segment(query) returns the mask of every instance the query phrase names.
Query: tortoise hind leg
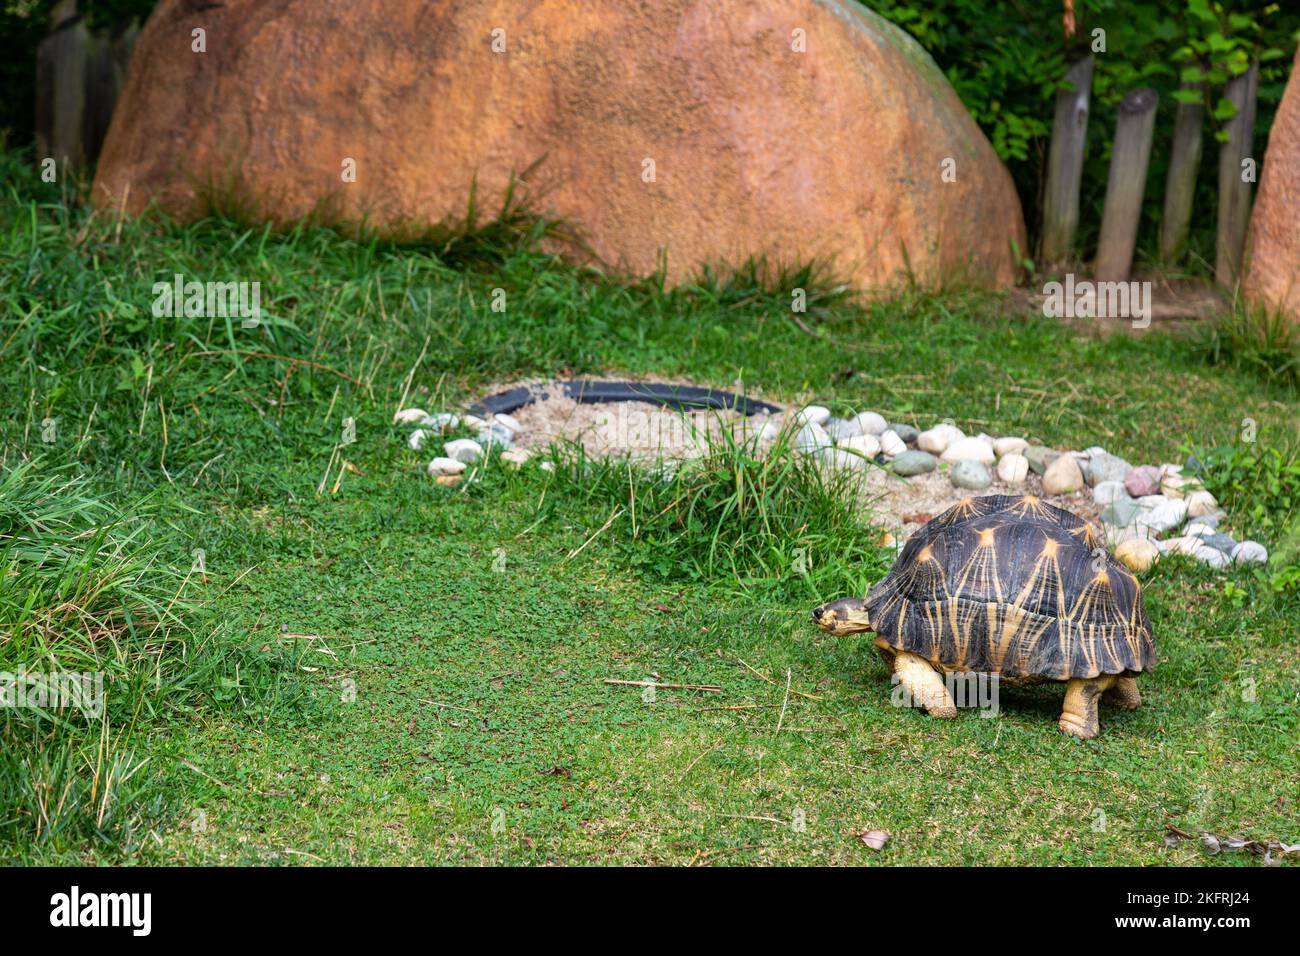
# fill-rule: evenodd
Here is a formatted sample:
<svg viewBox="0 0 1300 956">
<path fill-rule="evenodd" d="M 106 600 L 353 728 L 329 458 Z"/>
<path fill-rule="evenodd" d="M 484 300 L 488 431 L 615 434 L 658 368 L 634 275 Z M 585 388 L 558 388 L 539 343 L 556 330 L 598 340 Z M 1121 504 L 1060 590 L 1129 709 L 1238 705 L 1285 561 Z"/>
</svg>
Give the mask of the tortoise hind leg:
<svg viewBox="0 0 1300 956">
<path fill-rule="evenodd" d="M 924 707 L 931 716 L 942 718 L 952 718 L 956 716 L 955 704 L 941 676 L 925 659 L 905 651 L 897 651 L 893 663 L 894 669 L 913 702 Z"/>
<path fill-rule="evenodd" d="M 1072 679 L 1068 681 L 1063 709 L 1059 722 L 1060 729 L 1067 734 L 1084 739 L 1094 738 L 1099 732 L 1098 706 L 1099 698 L 1117 682 L 1117 675 L 1104 675 L 1090 679 Z"/>
<path fill-rule="evenodd" d="M 1103 693 L 1102 700 L 1106 703 L 1121 709 L 1130 710 L 1137 709 L 1141 703 L 1141 698 L 1136 677 L 1121 677 L 1116 680 L 1115 684 Z"/>
</svg>

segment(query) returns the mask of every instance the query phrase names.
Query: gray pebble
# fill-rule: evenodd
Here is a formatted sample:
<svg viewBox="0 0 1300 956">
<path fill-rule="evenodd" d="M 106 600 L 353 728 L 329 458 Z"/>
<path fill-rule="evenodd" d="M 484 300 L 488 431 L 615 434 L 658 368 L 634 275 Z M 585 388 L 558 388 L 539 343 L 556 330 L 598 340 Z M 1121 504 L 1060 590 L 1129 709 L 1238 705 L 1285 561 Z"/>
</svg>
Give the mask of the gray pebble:
<svg viewBox="0 0 1300 956">
<path fill-rule="evenodd" d="M 1238 544 L 1231 536 L 1219 533 L 1210 533 L 1212 534 L 1198 535 L 1200 541 L 1209 546 L 1226 554 L 1230 555 Z"/>
<path fill-rule="evenodd" d="M 1109 505 L 1102 513 L 1100 517 L 1104 524 L 1119 527 L 1125 527 L 1133 524 L 1142 509 L 1134 500 L 1125 498 L 1116 501 Z"/>
<path fill-rule="evenodd" d="M 887 428 L 894 431 L 905 443 L 914 444 L 919 436 L 919 430 L 915 427 L 907 424 L 897 423 L 890 423 Z"/>
<path fill-rule="evenodd" d="M 1128 462 L 1117 456 L 1109 454 L 1103 451 L 1092 454 L 1088 459 L 1081 461 L 1081 467 L 1086 482 L 1092 487 L 1104 482 L 1112 481 L 1122 483 L 1133 467 Z"/>
<path fill-rule="evenodd" d="M 989 487 L 992 481 L 990 474 L 986 466 L 979 462 L 971 459 L 965 459 L 955 463 L 952 467 L 949 476 L 952 483 L 956 487 L 974 490 L 981 490 Z"/>
<path fill-rule="evenodd" d="M 1043 475 L 1050 464 L 1060 456 L 1060 452 L 1042 445 L 1029 445 L 1023 453 L 1029 463 L 1030 469 L 1036 474 Z"/>
<path fill-rule="evenodd" d="M 934 471 L 938 464 L 938 459 L 929 453 L 922 451 L 910 450 L 899 455 L 893 460 L 892 467 L 895 474 L 902 476 L 913 476 Z"/>
</svg>

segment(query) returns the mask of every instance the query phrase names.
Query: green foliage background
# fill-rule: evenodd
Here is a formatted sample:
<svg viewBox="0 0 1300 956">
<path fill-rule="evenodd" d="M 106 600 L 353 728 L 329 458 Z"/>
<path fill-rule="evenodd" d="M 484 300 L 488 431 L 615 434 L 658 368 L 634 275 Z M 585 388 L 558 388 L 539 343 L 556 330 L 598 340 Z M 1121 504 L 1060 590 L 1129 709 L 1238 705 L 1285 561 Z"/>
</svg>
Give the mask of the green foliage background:
<svg viewBox="0 0 1300 956">
<path fill-rule="evenodd" d="M 1198 273 L 1213 265 L 1217 186 L 1215 134 L 1232 112 L 1220 95 L 1226 79 L 1244 72 L 1253 56 L 1260 59 L 1261 72 L 1255 130 L 1255 155 L 1262 157 L 1274 115 L 1288 78 L 1300 25 L 1300 5 L 1251 2 L 1214 3 L 1209 0 L 1076 0 L 1076 36 L 1068 48 L 1062 27 L 1062 4 L 1035 0 L 990 3 L 985 0 L 934 0 L 925 4 L 876 0 L 868 5 L 909 32 L 931 53 L 1013 174 L 1033 241 L 1037 235 L 1041 192 L 1058 82 L 1069 58 L 1088 51 L 1098 39 L 1094 31 L 1104 31 L 1105 52 L 1097 50 L 1087 155 L 1081 195 L 1080 252 L 1091 255 L 1100 226 L 1117 105 L 1127 91 L 1147 85 L 1161 95 L 1138 250 L 1139 258 L 1154 259 L 1177 100 L 1182 80 L 1208 82 L 1205 137 L 1186 265 Z"/>
<path fill-rule="evenodd" d="M 1081 254 L 1090 255 L 1099 229 L 1116 105 L 1126 91 L 1146 84 L 1161 94 L 1138 256 L 1153 260 L 1168 156 L 1162 145 L 1170 142 L 1179 87 L 1183 80 L 1205 79 L 1209 86 L 1205 147 L 1186 263 L 1193 273 L 1212 263 L 1216 198 L 1214 133 L 1230 113 L 1220 96 L 1224 80 L 1243 71 L 1254 56 L 1262 61 L 1254 152 L 1262 157 L 1269 129 L 1288 76 L 1300 26 L 1300 3 L 1194 0 L 1077 0 L 1074 48 L 1068 51 L 1062 27 L 1062 4 L 1040 0 L 931 0 L 925 3 L 874 0 L 867 5 L 907 30 L 932 54 L 1014 175 L 1033 244 L 1037 232 L 1040 196 L 1057 86 L 1068 56 L 1095 43 L 1094 30 L 1104 30 L 1105 52 L 1098 52 L 1088 154 L 1082 189 Z M 24 146 L 32 137 L 35 47 L 45 32 L 57 0 L 0 0 L 0 76 L 7 94 L 0 103 L 0 130 L 9 129 L 10 141 Z M 154 0 L 82 0 L 78 7 L 95 28 L 123 29 L 133 18 L 145 20 Z"/>
</svg>

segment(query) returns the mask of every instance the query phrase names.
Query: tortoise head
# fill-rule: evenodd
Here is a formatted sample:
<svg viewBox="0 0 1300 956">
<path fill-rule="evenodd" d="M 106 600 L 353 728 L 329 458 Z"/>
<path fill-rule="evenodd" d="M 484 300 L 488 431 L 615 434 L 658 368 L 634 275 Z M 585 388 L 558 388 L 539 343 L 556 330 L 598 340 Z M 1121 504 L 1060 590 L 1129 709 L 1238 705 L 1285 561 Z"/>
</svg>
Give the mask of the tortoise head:
<svg viewBox="0 0 1300 956">
<path fill-rule="evenodd" d="M 835 635 L 844 635 L 872 630 L 866 609 L 866 602 L 863 598 L 853 597 L 844 597 L 813 608 L 812 616 L 814 623 L 825 632 Z"/>
</svg>

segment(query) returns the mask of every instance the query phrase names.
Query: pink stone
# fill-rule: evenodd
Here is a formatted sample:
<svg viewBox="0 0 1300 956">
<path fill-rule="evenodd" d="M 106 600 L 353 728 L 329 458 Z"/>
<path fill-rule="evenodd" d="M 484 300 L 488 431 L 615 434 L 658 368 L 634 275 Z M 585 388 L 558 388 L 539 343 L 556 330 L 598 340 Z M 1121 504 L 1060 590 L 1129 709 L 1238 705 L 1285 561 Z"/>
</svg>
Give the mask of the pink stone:
<svg viewBox="0 0 1300 956">
<path fill-rule="evenodd" d="M 1144 465 L 1132 469 L 1127 475 L 1124 481 L 1124 485 L 1130 496 L 1137 498 L 1150 495 L 1158 494 L 1160 487 L 1160 470 L 1154 466 Z"/>
</svg>

